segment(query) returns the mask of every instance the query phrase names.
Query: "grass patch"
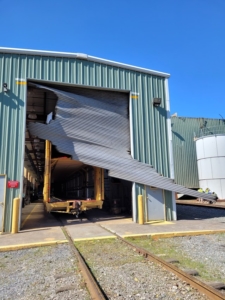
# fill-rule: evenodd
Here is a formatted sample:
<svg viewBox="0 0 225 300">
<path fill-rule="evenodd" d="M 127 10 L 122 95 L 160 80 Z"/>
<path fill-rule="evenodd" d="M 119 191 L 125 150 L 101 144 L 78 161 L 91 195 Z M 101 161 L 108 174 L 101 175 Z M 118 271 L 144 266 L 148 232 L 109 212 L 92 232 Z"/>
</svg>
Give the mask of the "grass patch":
<svg viewBox="0 0 225 300">
<path fill-rule="evenodd" d="M 89 247 L 99 245 L 97 246 L 105 245 L 103 246 L 113 244 L 115 240 L 113 239 L 94 239 L 96 240 L 80 241 L 75 241 L 74 243 L 75 245 L 78 249 L 81 248 Z"/>
<path fill-rule="evenodd" d="M 75 242 L 75 245 L 78 249 L 85 259 L 90 268 L 94 268 L 95 265 L 106 267 L 118 267 L 125 264 L 129 263 L 142 262 L 144 261 L 143 257 L 135 252 L 129 247 L 117 239 L 100 239 L 102 240 L 80 241 Z M 101 258 L 104 257 L 104 259 Z"/>
<path fill-rule="evenodd" d="M 173 245 L 173 238 L 167 239 L 169 238 L 154 240 L 150 237 L 142 238 L 134 238 L 130 237 L 125 239 L 140 247 L 145 249 L 154 254 L 158 256 L 164 260 L 172 258 L 179 260 L 179 263 L 173 264 L 182 269 L 193 269 L 197 270 L 199 274 L 204 281 L 222 281 L 225 279 L 218 274 L 217 270 L 209 269 L 204 263 L 194 260 L 189 257 L 183 252 L 177 249 L 175 245 Z"/>
<path fill-rule="evenodd" d="M 219 233 L 217 234 L 216 234 L 218 242 L 219 241 L 223 240 L 224 242 L 225 238 L 225 233 Z"/>
</svg>

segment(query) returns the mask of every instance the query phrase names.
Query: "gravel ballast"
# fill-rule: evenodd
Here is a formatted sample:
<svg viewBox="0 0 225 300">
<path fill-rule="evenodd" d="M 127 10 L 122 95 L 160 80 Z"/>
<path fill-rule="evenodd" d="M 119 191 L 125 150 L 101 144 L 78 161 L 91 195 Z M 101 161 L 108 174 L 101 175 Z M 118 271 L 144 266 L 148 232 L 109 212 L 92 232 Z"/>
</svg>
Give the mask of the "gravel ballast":
<svg viewBox="0 0 225 300">
<path fill-rule="evenodd" d="M 179 237 L 173 239 L 169 239 L 168 242 L 172 243 L 176 248 L 178 252 L 182 253 L 182 255 L 191 259 L 192 260 L 202 264 L 207 268 L 212 277 L 216 280 L 222 280 L 225 284 L 225 233 L 221 233 L 222 234 L 203 235 L 188 237 Z M 212 224 L 219 221 L 223 226 L 225 231 L 225 209 L 220 209 L 201 207 L 196 208 L 195 206 L 179 205 L 177 207 L 177 211 L 179 218 L 184 217 L 184 215 L 188 216 L 194 219 L 200 219 L 204 222 L 209 222 Z"/>
<path fill-rule="evenodd" d="M 176 265 L 183 270 L 188 269 L 193 269 L 197 271 L 200 275 L 199 279 L 206 283 L 211 282 L 225 282 L 225 234 L 214 234 L 212 235 L 184 236 L 184 237 L 163 238 L 156 240 L 152 240 L 151 238 L 129 239 L 133 243 L 157 255 L 163 259 L 167 260 L 172 259 L 179 261 Z"/>
<path fill-rule="evenodd" d="M 184 255 L 205 265 L 213 276 L 221 277 L 221 279 L 225 281 L 225 234 L 216 234 L 214 235 L 206 235 L 187 237 L 177 237 L 169 241 L 176 247 L 176 249 Z"/>
<path fill-rule="evenodd" d="M 7 252 L 0 252 L 0 299 L 21 299 L 28 300 L 43 299 L 71 299 L 88 300 L 90 297 L 83 282 L 82 276 L 79 272 L 76 259 L 70 249 L 68 244 L 63 244 L 61 245 L 43 247 Z"/>
<path fill-rule="evenodd" d="M 176 265 L 185 271 L 189 269 L 196 270 L 199 275 L 200 280 L 206 283 L 218 282 L 225 283 L 225 233 L 215 234 L 177 237 L 156 239 L 156 240 L 149 238 L 130 238 L 131 242 L 157 255 L 163 259 L 167 260 L 171 259 L 179 261 Z M 205 222 L 212 224 L 219 221 L 221 224 L 225 224 L 225 210 L 212 208 L 182 205 L 177 206 L 178 219 L 189 219 L 198 220 L 200 219 Z M 220 291 L 224 293 L 224 290 Z"/>
<path fill-rule="evenodd" d="M 138 254 L 132 249 L 117 239 L 113 240 L 100 240 L 75 243 L 78 247 L 108 298 L 109 299 L 136 299 L 140 300 L 157 299 L 207 299 L 207 298 L 174 275 L 153 262 L 148 261 Z"/>
</svg>

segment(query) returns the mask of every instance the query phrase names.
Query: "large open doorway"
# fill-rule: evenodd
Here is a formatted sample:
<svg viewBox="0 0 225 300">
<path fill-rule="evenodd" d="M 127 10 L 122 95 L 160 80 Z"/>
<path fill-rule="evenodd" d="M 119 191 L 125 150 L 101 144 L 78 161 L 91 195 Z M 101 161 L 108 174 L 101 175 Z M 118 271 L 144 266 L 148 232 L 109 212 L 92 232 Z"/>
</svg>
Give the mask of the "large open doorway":
<svg viewBox="0 0 225 300">
<path fill-rule="evenodd" d="M 48 124 L 56 119 L 58 95 L 51 90 L 51 88 L 63 91 L 67 93 L 74 93 L 84 100 L 90 97 L 96 102 L 101 101 L 103 105 L 106 98 L 109 107 L 112 106 L 111 112 L 116 107 L 124 116 L 125 122 L 112 124 L 108 125 L 115 129 L 114 135 L 115 139 L 108 140 L 107 127 L 104 129 L 104 122 L 107 122 L 107 115 L 101 117 L 92 124 L 97 127 L 97 133 L 93 140 L 93 144 L 98 145 L 104 142 L 107 149 L 107 142 L 113 147 L 130 154 L 129 104 L 129 92 L 122 92 L 52 84 L 47 84 L 42 82 L 45 88 L 38 86 L 37 83 L 29 83 L 27 93 L 27 109 L 25 159 L 23 202 L 23 206 L 42 198 L 45 186 L 46 158 L 46 140 L 39 135 L 30 130 L 30 125 L 35 123 Z M 65 146 L 70 138 L 66 134 L 61 138 L 51 144 L 50 158 L 49 196 L 48 203 L 70 203 L 63 206 L 52 205 L 49 211 L 59 211 L 77 214 L 80 203 L 85 200 L 87 209 L 94 207 L 102 208 L 114 214 L 121 214 L 131 215 L 132 207 L 132 182 L 117 178 L 111 177 L 107 169 L 96 167 L 95 162 L 93 157 L 92 165 L 85 163 L 77 157 L 73 157 Z M 91 127 L 85 129 L 85 120 L 81 119 L 82 112 L 79 106 L 73 117 L 79 119 L 77 124 L 83 122 L 79 129 L 70 127 L 70 131 L 77 130 L 80 139 L 92 139 L 94 132 Z M 96 200 L 96 186 L 98 190 L 96 182 L 97 177 L 96 172 L 101 172 L 101 188 L 100 195 L 101 205 L 93 205 L 93 200 Z M 63 118 L 69 117 L 64 113 Z M 95 113 L 92 118 L 97 118 Z M 109 111 L 107 106 L 105 112 Z"/>
</svg>

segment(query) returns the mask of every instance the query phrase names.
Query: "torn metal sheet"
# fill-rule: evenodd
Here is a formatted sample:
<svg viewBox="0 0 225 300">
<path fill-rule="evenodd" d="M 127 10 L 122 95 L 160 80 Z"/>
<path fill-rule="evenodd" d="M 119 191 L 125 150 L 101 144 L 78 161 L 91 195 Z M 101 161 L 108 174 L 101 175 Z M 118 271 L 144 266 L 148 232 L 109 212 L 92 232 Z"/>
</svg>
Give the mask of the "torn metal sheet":
<svg viewBox="0 0 225 300">
<path fill-rule="evenodd" d="M 50 124 L 32 123 L 28 126 L 31 134 L 43 139 L 49 140 L 57 147 L 58 151 L 71 155 L 74 159 L 82 162 L 85 164 L 102 168 L 109 170 L 110 176 L 158 188 L 209 200 L 213 200 L 214 196 L 197 192 L 176 184 L 169 178 L 160 176 L 152 166 L 140 162 L 134 159 L 130 155 L 129 117 L 128 114 L 128 94 L 124 93 L 105 92 L 103 91 L 97 93 L 87 89 L 85 91 L 85 95 L 71 93 L 51 88 L 45 86 L 35 85 L 36 87 L 54 92 L 58 97 L 55 120 L 52 120 Z"/>
</svg>

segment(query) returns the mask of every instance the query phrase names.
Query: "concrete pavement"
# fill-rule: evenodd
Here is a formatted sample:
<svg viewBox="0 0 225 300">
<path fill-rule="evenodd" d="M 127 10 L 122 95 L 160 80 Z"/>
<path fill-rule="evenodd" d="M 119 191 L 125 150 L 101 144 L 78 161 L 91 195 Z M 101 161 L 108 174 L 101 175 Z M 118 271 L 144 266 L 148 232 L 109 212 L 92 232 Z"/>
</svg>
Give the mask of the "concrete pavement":
<svg viewBox="0 0 225 300">
<path fill-rule="evenodd" d="M 130 217 L 119 215 L 112 215 L 102 210 L 95 209 L 88 211 L 86 217 L 78 218 L 72 215 L 60 214 L 60 218 L 74 241 L 97 239 L 116 238 L 115 233 L 122 237 L 146 236 L 159 237 L 207 234 L 225 232 L 225 210 L 217 210 L 215 215 L 209 215 L 206 208 L 195 207 L 182 209 L 178 205 L 178 221 L 164 222 L 151 222 L 144 225 L 133 223 Z M 63 243 L 68 243 L 61 228 L 62 224 L 51 214 L 45 212 L 43 203 L 37 202 L 29 205 L 24 208 L 22 214 L 22 228 L 18 234 L 4 234 L 0 235 L 0 251 L 5 251 L 12 250 Z M 203 210 L 207 211 L 202 214 Z"/>
</svg>

